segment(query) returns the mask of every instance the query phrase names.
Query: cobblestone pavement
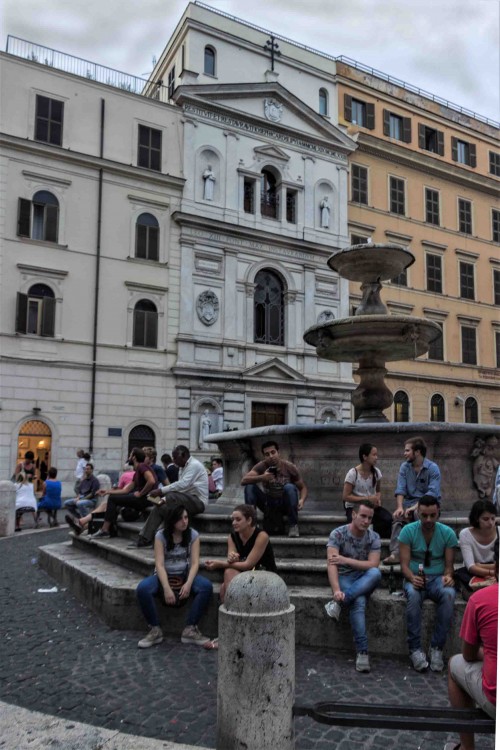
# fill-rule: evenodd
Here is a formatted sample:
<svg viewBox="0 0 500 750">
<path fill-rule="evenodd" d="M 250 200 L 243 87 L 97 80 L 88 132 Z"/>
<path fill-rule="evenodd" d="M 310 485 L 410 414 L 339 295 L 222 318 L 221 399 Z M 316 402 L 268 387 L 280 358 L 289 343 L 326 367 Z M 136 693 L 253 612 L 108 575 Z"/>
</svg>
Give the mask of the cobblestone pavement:
<svg viewBox="0 0 500 750">
<path fill-rule="evenodd" d="M 182 646 L 179 640 L 167 638 L 161 645 L 145 651 L 136 647 L 140 633 L 111 630 L 65 589 L 54 593 L 38 593 L 39 588 L 53 588 L 54 582 L 37 566 L 37 547 L 67 539 L 67 529 L 54 529 L 49 531 L 27 532 L 0 541 L 0 568 L 2 572 L 0 599 L 0 699 L 12 704 L 73 720 L 144 736 L 215 748 L 217 653 L 192 646 Z M 302 704 L 328 700 L 447 705 L 446 676 L 432 673 L 420 675 L 412 671 L 405 660 L 379 657 L 372 658 L 372 672 L 368 675 L 356 674 L 352 654 L 335 655 L 325 650 L 299 647 L 296 659 L 296 703 Z M 348 729 L 321 725 L 304 716 L 295 720 L 297 750 L 401 750 L 442 750 L 447 737 L 438 733 L 383 730 Z M 493 750 L 495 740 L 488 736 L 480 736 L 476 743 L 477 750 Z"/>
</svg>

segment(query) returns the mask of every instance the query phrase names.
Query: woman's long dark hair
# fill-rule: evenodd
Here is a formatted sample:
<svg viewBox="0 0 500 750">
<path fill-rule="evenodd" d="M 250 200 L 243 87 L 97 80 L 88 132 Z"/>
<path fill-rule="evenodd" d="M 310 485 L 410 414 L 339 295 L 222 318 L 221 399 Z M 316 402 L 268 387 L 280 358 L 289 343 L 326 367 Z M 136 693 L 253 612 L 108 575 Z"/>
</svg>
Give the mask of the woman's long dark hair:
<svg viewBox="0 0 500 750">
<path fill-rule="evenodd" d="M 359 459 L 362 464 L 364 460 L 364 457 L 369 455 L 375 446 L 369 443 L 365 443 L 360 446 L 359 451 Z M 374 488 L 376 487 L 377 481 L 377 474 L 374 466 L 371 466 L 372 482 Z"/>
<path fill-rule="evenodd" d="M 188 512 L 186 507 L 183 505 L 176 505 L 168 513 L 167 517 L 164 524 L 164 533 L 167 543 L 167 550 L 173 549 L 175 545 L 173 537 L 175 524 L 182 518 L 184 512 Z M 182 534 L 181 546 L 188 548 L 191 538 L 191 530 L 189 522 L 188 526 Z"/>
</svg>

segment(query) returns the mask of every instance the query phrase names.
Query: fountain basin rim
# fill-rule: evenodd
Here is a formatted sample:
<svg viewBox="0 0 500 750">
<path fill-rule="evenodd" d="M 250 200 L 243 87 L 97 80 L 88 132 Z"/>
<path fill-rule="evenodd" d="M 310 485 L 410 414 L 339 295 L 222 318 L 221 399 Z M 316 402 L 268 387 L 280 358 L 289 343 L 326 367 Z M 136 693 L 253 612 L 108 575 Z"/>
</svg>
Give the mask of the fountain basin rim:
<svg viewBox="0 0 500 750">
<path fill-rule="evenodd" d="M 342 277 L 354 281 L 366 282 L 385 281 L 394 278 L 415 262 L 415 256 L 407 247 L 394 243 L 371 243 L 347 247 L 331 255 L 327 261 L 328 266 Z"/>
</svg>

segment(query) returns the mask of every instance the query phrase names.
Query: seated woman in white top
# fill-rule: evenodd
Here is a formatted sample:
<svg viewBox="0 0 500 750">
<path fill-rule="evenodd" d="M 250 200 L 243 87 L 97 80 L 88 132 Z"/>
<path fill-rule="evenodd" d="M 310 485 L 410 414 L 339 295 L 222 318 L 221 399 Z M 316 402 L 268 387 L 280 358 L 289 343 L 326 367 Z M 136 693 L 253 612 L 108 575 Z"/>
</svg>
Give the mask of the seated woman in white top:
<svg viewBox="0 0 500 750">
<path fill-rule="evenodd" d="M 471 526 L 462 530 L 459 535 L 459 544 L 463 559 L 465 568 L 456 571 L 456 576 L 466 589 L 463 593 L 472 592 L 469 583 L 470 579 L 476 577 L 485 579 L 485 585 L 495 582 L 494 546 L 497 537 L 496 514 L 494 505 L 488 500 L 478 500 L 473 504 L 469 516 L 469 522 Z"/>
<path fill-rule="evenodd" d="M 382 474 L 376 466 L 378 459 L 377 447 L 369 443 L 363 443 L 359 449 L 359 456 L 360 464 L 350 469 L 346 474 L 342 497 L 348 523 L 352 522 L 352 509 L 358 506 L 362 500 L 369 500 L 374 504 L 375 508 L 373 520 L 373 530 L 383 538 L 390 538 L 392 525 L 392 514 L 381 506 L 381 493 L 380 489 Z"/>
<path fill-rule="evenodd" d="M 23 514 L 27 512 L 32 513 L 36 528 L 38 524 L 36 520 L 37 503 L 34 491 L 34 486 L 28 475 L 20 471 L 16 478 L 15 489 L 16 487 L 16 512 L 15 521 L 16 519 L 15 531 L 22 531 L 21 519 Z"/>
</svg>

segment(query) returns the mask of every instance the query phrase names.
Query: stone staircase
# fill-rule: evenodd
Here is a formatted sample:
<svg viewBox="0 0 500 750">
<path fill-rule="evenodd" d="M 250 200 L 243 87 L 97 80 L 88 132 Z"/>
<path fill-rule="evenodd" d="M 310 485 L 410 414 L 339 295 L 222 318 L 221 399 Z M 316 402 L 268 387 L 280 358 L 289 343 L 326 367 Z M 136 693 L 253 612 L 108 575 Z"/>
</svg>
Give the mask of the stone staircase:
<svg viewBox="0 0 500 750">
<path fill-rule="evenodd" d="M 135 601 L 135 589 L 140 580 L 154 571 L 153 549 L 128 548 L 137 537 L 142 524 L 120 522 L 118 538 L 90 541 L 86 535 L 69 534 L 69 541 L 62 544 L 49 545 L 40 549 L 40 565 L 45 571 L 101 616 L 106 624 L 113 628 L 144 630 L 144 622 Z M 345 515 L 337 513 L 328 514 L 302 511 L 300 518 L 300 538 L 273 537 L 272 542 L 279 572 L 289 588 L 291 602 L 296 606 L 296 641 L 304 645 L 319 645 L 339 649 L 350 649 L 352 641 L 348 620 L 345 614 L 337 624 L 325 615 L 324 605 L 331 597 L 326 570 L 326 543 L 331 529 L 345 523 Z M 382 585 L 372 596 L 367 615 L 370 650 L 374 653 L 406 654 L 405 601 L 400 592 L 402 581 L 399 566 L 390 567 L 381 565 Z M 225 559 L 231 508 L 210 505 L 206 513 L 195 518 L 193 525 L 201 534 L 201 559 Z M 217 598 L 222 572 L 200 571 L 214 582 L 214 596 L 208 612 L 201 624 L 202 631 L 213 637 L 217 632 Z M 164 631 L 179 634 L 185 615 L 184 608 L 159 607 Z M 447 647 L 450 654 L 459 650 L 458 630 L 465 603 L 457 596 L 455 625 Z M 442 521 L 450 525 L 457 534 L 467 523 L 466 516 L 449 513 Z M 432 626 L 433 605 L 427 601 L 424 607 L 424 630 L 428 642 Z M 382 540 L 382 560 L 388 553 L 388 540 Z M 460 552 L 456 551 L 456 566 L 461 564 Z"/>
</svg>

